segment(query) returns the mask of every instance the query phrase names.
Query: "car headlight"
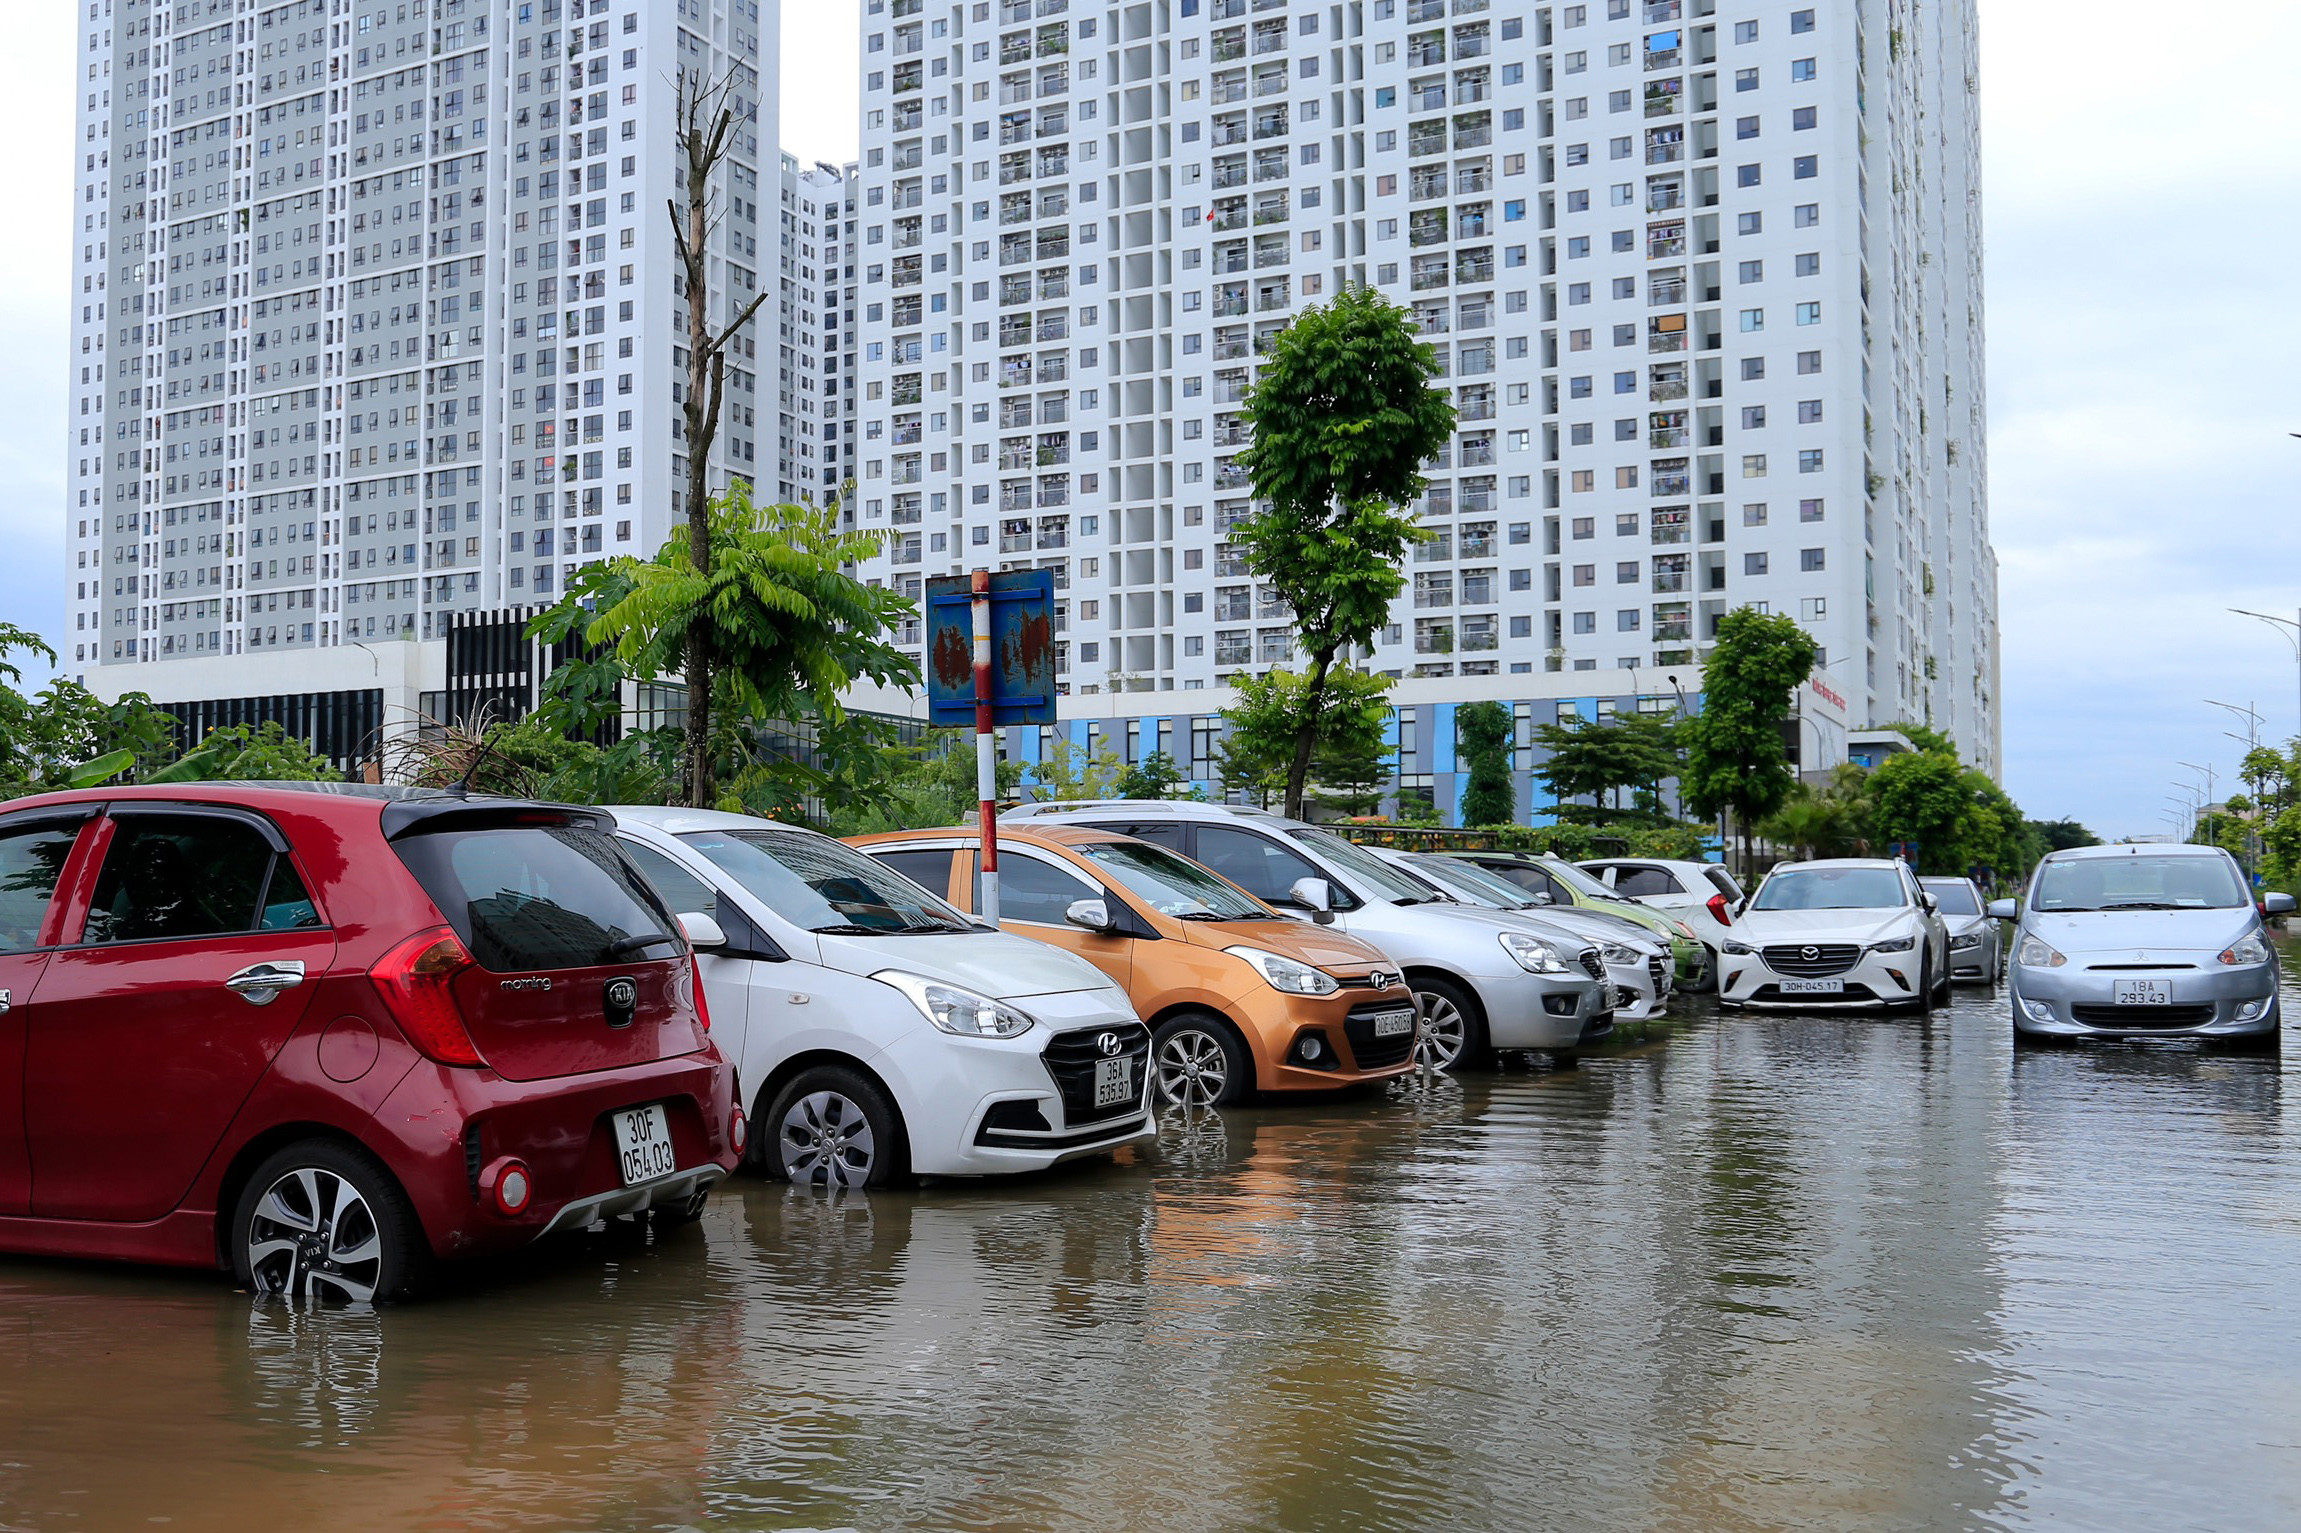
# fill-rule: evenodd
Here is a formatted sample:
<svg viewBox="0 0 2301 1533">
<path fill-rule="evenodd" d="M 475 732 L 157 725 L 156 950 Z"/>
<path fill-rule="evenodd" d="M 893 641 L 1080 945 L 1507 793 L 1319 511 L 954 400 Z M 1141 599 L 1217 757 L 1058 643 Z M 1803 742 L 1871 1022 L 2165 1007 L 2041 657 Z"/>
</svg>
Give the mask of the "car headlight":
<svg viewBox="0 0 2301 1533">
<path fill-rule="evenodd" d="M 1601 952 L 1605 962 L 1610 965 L 1621 966 L 1641 966 L 1643 961 L 1637 953 L 1623 945 L 1612 943 L 1601 944 Z"/>
<path fill-rule="evenodd" d="M 1755 949 L 1736 939 L 1726 938 L 1720 943 L 1720 953 L 1731 956 L 1755 956 Z"/>
<path fill-rule="evenodd" d="M 2218 955 L 2218 961 L 2225 965 L 2246 965 L 2266 962 L 2271 955 L 2268 947 L 2260 932 L 2251 932 Z"/>
<path fill-rule="evenodd" d="M 1874 953 L 1900 953 L 1912 950 L 1917 940 L 1913 937 L 1905 937 L 1871 944 L 1870 951 Z"/>
<path fill-rule="evenodd" d="M 1982 934 L 1978 932 L 1971 932 L 1953 936 L 1949 945 L 1952 950 L 1968 950 L 1978 948 L 1982 942 Z"/>
<path fill-rule="evenodd" d="M 2058 968 L 2066 965 L 2067 958 L 2034 935 L 2025 935 L 2017 947 L 2014 960 L 2018 966 L 2033 968 Z"/>
<path fill-rule="evenodd" d="M 937 1029 L 959 1036 L 1011 1038 L 1028 1031 L 1036 1022 L 1029 1014 L 994 998 L 969 989 L 901 971 L 889 970 L 876 973 L 870 977 L 905 994 Z"/>
<path fill-rule="evenodd" d="M 1254 967 L 1273 988 L 1289 994 L 1320 996 L 1335 993 L 1341 986 L 1332 976 L 1320 970 L 1274 953 L 1246 946 L 1236 946 L 1222 950 L 1228 955 L 1241 959 Z"/>
<path fill-rule="evenodd" d="M 1548 941 L 1521 933 L 1505 932 L 1497 935 L 1500 945 L 1520 967 L 1531 973 L 1542 974 L 1558 974 L 1568 972 L 1568 965 L 1555 946 Z"/>
</svg>

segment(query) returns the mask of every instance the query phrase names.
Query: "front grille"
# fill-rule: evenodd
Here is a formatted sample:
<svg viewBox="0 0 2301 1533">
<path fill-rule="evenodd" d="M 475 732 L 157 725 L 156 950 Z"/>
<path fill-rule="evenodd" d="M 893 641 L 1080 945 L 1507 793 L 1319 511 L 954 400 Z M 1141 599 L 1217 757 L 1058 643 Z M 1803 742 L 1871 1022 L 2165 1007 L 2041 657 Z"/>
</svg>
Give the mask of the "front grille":
<svg viewBox="0 0 2301 1533">
<path fill-rule="evenodd" d="M 1346 1018 L 1345 1029 L 1353 1057 L 1360 1069 L 1368 1070 L 1384 1068 L 1400 1063 L 1410 1055 L 1414 1046 L 1415 1034 L 1412 1026 L 1404 1033 L 1378 1038 L 1374 1031 L 1374 1018 L 1378 1015 L 1412 1008 L 1403 1004 L 1399 1006 L 1368 1006 L 1353 1010 Z"/>
<path fill-rule="evenodd" d="M 2127 1006 L 2080 1003 L 2071 1005 L 2072 1019 L 2088 1026 L 2129 1030 L 2179 1030 L 2207 1025 L 2214 1020 L 2214 1007 L 2210 1004 L 2150 1006 Z"/>
<path fill-rule="evenodd" d="M 1859 944 L 1784 944 L 1766 946 L 1761 952 L 1768 967 L 1787 977 L 1812 978 L 1835 976 L 1853 968 L 1860 958 L 1861 950 Z"/>
<path fill-rule="evenodd" d="M 1607 970 L 1601 953 L 1596 948 L 1584 948 L 1579 955 L 1580 963 L 1592 978 L 1604 981 L 1607 977 Z"/>
<path fill-rule="evenodd" d="M 1658 955 L 1649 958 L 1647 967 L 1653 983 L 1654 993 L 1658 998 L 1667 991 L 1668 969 L 1664 959 Z"/>
<path fill-rule="evenodd" d="M 1396 972 L 1376 970 L 1360 976 L 1332 976 L 1340 987 L 1346 989 L 1387 989 L 1399 985 L 1402 981 Z"/>
<path fill-rule="evenodd" d="M 1134 1059 L 1134 1078 L 1139 1088 L 1147 1078 L 1150 1031 L 1138 1021 L 1101 1027 L 1075 1029 L 1054 1035 L 1042 1052 L 1042 1060 L 1061 1097 L 1067 1122 L 1072 1125 L 1130 1115 L 1140 1109 L 1140 1100 L 1097 1109 L 1094 1105 L 1094 1080 L 1096 1063 L 1105 1058 L 1128 1056 Z M 1117 1033 L 1122 1045 L 1116 1054 L 1105 1054 L 1099 1041 L 1107 1033 Z"/>
<path fill-rule="evenodd" d="M 2099 972 L 2122 971 L 2139 972 L 2159 972 L 2171 970 L 2193 970 L 2195 965 L 2188 963 L 2137 963 L 2107 963 L 2087 965 L 2088 970 Z"/>
</svg>

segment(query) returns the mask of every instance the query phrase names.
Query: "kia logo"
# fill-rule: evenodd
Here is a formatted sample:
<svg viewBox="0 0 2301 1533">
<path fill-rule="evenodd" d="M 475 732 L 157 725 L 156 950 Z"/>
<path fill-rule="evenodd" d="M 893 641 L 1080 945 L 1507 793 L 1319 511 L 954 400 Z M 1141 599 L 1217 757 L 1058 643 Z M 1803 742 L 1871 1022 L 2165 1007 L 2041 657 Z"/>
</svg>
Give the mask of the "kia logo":
<svg viewBox="0 0 2301 1533">
<path fill-rule="evenodd" d="M 637 991 L 635 980 L 619 977 L 608 982 L 605 991 L 605 1003 L 611 1010 L 627 1011 L 636 1007 Z"/>
<path fill-rule="evenodd" d="M 1098 1036 L 1097 1045 L 1101 1053 L 1106 1056 L 1117 1056 L 1123 1050 L 1123 1041 L 1116 1032 L 1104 1032 Z"/>
<path fill-rule="evenodd" d="M 1819 948 L 1813 945 L 1807 945 L 1801 948 L 1801 957 L 1808 961 L 1818 960 L 1819 954 Z"/>
</svg>

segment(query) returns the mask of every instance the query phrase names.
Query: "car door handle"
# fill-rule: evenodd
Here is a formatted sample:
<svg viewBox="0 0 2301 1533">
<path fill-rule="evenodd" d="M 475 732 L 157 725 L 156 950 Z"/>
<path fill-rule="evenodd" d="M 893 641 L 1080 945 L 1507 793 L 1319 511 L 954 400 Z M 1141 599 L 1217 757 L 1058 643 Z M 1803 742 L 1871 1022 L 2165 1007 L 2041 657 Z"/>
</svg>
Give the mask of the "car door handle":
<svg viewBox="0 0 2301 1533">
<path fill-rule="evenodd" d="M 268 1004 L 282 992 L 299 986 L 305 978 L 305 967 L 302 961 L 287 960 L 262 962 L 250 966 L 229 977 L 224 983 L 227 988 L 257 1006 Z"/>
<path fill-rule="evenodd" d="M 12 1003 L 12 992 L 7 989 L 0 989 L 0 1013 L 4 1013 L 11 1009 Z"/>
</svg>

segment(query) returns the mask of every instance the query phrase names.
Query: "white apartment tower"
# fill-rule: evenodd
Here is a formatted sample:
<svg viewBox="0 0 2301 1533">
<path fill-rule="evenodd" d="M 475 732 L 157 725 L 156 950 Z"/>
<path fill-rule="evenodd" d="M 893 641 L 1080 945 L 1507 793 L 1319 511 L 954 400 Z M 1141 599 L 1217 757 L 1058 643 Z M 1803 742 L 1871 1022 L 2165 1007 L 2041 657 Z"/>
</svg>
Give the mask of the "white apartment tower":
<svg viewBox="0 0 2301 1533">
<path fill-rule="evenodd" d="M 984 566 L 1057 568 L 1072 709 L 1113 719 L 1211 713 L 1220 700 L 1151 699 L 1292 659 L 1286 613 L 1242 571 L 1224 533 L 1248 512 L 1238 408 L 1267 339 L 1297 308 L 1365 283 L 1414 308 L 1460 414 L 1418 511 L 1431 532 L 1370 664 L 1401 675 L 1401 704 L 1512 698 L 1521 711 L 1695 689 L 1705 644 L 1729 606 L 1761 604 L 1805 624 L 1824 650 L 1816 678 L 1854 726 L 1930 719 L 1987 771 L 1998 770 L 1996 575 L 1986 519 L 1974 4 L 1890 0 L 1320 0 L 863 0 L 858 511 L 891 540 L 870 574 L 914 592 L 922 576 Z"/>
<path fill-rule="evenodd" d="M 854 251 L 858 188 L 857 167 L 819 163 L 805 168 L 787 152 L 781 162 L 782 349 L 778 359 L 781 418 L 779 475 L 781 500 L 824 503 L 837 498 L 853 468 L 847 454 L 854 435 L 856 344 L 854 305 Z"/>
<path fill-rule="evenodd" d="M 438 685 L 438 637 L 464 615 L 552 602 L 580 562 L 655 549 L 680 511 L 685 316 L 666 207 L 675 193 L 678 78 L 724 81 L 739 119 L 717 192 L 712 302 L 729 318 L 790 258 L 779 246 L 775 0 L 74 0 L 82 16 L 80 144 L 68 555 L 72 622 L 60 648 L 72 670 L 108 695 L 134 688 L 164 699 Z M 732 355 L 715 474 L 775 479 L 780 399 L 772 299 Z"/>
</svg>

